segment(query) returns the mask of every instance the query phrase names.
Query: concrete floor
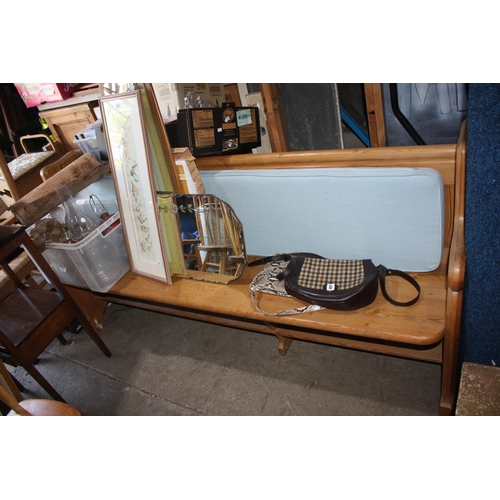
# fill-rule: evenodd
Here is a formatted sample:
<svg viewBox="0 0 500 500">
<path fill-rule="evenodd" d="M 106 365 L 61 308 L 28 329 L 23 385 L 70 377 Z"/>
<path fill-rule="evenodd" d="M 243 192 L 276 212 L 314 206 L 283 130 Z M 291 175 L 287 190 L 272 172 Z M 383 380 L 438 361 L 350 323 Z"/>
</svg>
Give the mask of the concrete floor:
<svg viewBox="0 0 500 500">
<path fill-rule="evenodd" d="M 293 342 L 286 356 L 279 356 L 277 339 L 273 336 L 218 326 L 112 304 L 106 310 L 106 324 L 100 335 L 113 354 L 107 359 L 85 333 L 74 334 L 64 333 L 69 342 L 65 347 L 55 340 L 42 355 L 37 365 L 38 369 L 69 403 L 79 409 L 83 415 L 112 416 L 157 415 L 269 416 L 290 415 L 312 416 L 341 415 L 361 416 L 368 415 L 439 415 L 440 365 L 378 355 L 300 341 Z M 24 398 L 47 398 L 46 393 L 23 369 L 8 367 L 25 387 Z"/>
</svg>

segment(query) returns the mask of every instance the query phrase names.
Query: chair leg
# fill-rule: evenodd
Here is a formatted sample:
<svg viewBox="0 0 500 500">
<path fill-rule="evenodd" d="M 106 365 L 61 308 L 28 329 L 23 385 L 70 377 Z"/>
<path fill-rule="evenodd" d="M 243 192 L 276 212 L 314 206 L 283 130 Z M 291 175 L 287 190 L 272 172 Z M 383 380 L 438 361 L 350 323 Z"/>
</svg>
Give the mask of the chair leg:
<svg viewBox="0 0 500 500">
<path fill-rule="evenodd" d="M 0 411 L 1 415 L 6 416 L 11 410 L 10 408 L 1 401 L 0 402 Z"/>
<path fill-rule="evenodd" d="M 61 402 L 66 403 L 66 402 L 62 397 L 52 386 L 41 374 L 32 364 L 28 364 L 26 365 L 22 365 L 25 370 L 30 374 L 49 395 L 56 400 Z"/>
<path fill-rule="evenodd" d="M 18 389 L 22 392 L 24 392 L 26 389 L 12 373 L 10 373 L 10 375 Z"/>
<path fill-rule="evenodd" d="M 16 356 L 11 355 L 12 360 L 25 369 L 51 397 L 55 399 L 64 403 L 66 402 L 62 397 L 43 376 L 28 359 L 24 359 L 24 356 L 20 353 Z M 24 386 L 21 390 L 25 390 Z"/>
<path fill-rule="evenodd" d="M 58 340 L 61 345 L 67 345 L 67 342 L 63 335 L 64 334 L 59 334 L 57 337 Z"/>
<path fill-rule="evenodd" d="M 42 258 L 39 250 L 26 233 L 24 233 L 24 237 L 22 242 L 30 257 L 36 262 L 53 286 L 61 294 L 74 310 L 78 319 L 88 334 L 106 356 L 110 357 L 111 353 L 91 323 L 86 317 L 73 298 L 66 287 L 62 284 L 54 271 L 46 260 Z"/>
</svg>

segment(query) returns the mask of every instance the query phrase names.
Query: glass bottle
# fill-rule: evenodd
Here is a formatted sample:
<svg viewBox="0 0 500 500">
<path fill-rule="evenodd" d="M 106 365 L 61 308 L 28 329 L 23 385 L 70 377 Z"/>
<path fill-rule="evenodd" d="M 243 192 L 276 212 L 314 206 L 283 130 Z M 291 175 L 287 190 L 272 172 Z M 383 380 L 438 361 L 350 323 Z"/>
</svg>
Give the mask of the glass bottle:
<svg viewBox="0 0 500 500">
<path fill-rule="evenodd" d="M 80 241 L 92 232 L 97 227 L 78 207 L 66 184 L 56 187 L 56 190 L 61 200 L 65 213 L 66 240 L 73 243 Z"/>
</svg>

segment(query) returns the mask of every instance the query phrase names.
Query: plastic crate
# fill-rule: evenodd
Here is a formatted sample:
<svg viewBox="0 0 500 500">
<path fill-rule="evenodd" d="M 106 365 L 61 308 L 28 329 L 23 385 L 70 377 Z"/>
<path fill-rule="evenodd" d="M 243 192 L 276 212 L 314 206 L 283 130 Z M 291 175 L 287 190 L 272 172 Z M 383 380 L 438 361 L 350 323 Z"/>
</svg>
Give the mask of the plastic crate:
<svg viewBox="0 0 500 500">
<path fill-rule="evenodd" d="M 47 243 L 43 255 L 61 281 L 65 284 L 90 288 L 90 290 L 98 292 L 107 292 L 130 268 L 127 250 L 119 213 L 117 212 L 85 238 L 77 243 Z M 117 221 L 117 225 L 112 227 Z"/>
<path fill-rule="evenodd" d="M 99 145 L 96 137 L 90 137 L 86 138 L 74 139 L 73 143 L 78 145 L 83 153 L 90 153 L 101 163 L 102 163 Z"/>
</svg>

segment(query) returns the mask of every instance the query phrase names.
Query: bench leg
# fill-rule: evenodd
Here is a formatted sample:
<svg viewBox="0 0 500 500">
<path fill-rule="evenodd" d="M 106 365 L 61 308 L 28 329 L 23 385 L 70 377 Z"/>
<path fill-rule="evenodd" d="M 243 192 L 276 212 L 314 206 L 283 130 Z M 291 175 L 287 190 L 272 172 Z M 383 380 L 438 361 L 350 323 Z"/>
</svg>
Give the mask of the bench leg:
<svg viewBox="0 0 500 500">
<path fill-rule="evenodd" d="M 457 384 L 457 370 L 460 329 L 463 291 L 455 292 L 448 291 L 447 300 L 446 311 L 452 311 L 451 316 L 446 318 L 445 333 L 443 348 L 442 379 L 440 406 L 440 415 L 449 415 L 453 413 L 456 402 Z"/>
<path fill-rule="evenodd" d="M 275 325 L 271 323 L 265 322 L 265 324 L 269 329 L 277 338 L 279 342 L 279 344 L 278 349 L 281 356 L 285 356 L 291 344 L 293 339 L 288 337 L 283 336 L 276 333 L 279 329 Z"/>
<path fill-rule="evenodd" d="M 276 335 L 279 341 L 279 345 L 278 348 L 280 355 L 285 356 L 287 353 L 288 349 L 291 344 L 293 339 L 287 337 L 279 336 L 281 335 Z"/>
<path fill-rule="evenodd" d="M 105 311 L 109 301 L 96 296 L 91 291 L 75 288 L 68 285 L 67 289 L 75 302 L 77 303 L 83 313 L 97 331 L 99 331 L 103 328 L 105 323 L 104 316 Z"/>
</svg>

